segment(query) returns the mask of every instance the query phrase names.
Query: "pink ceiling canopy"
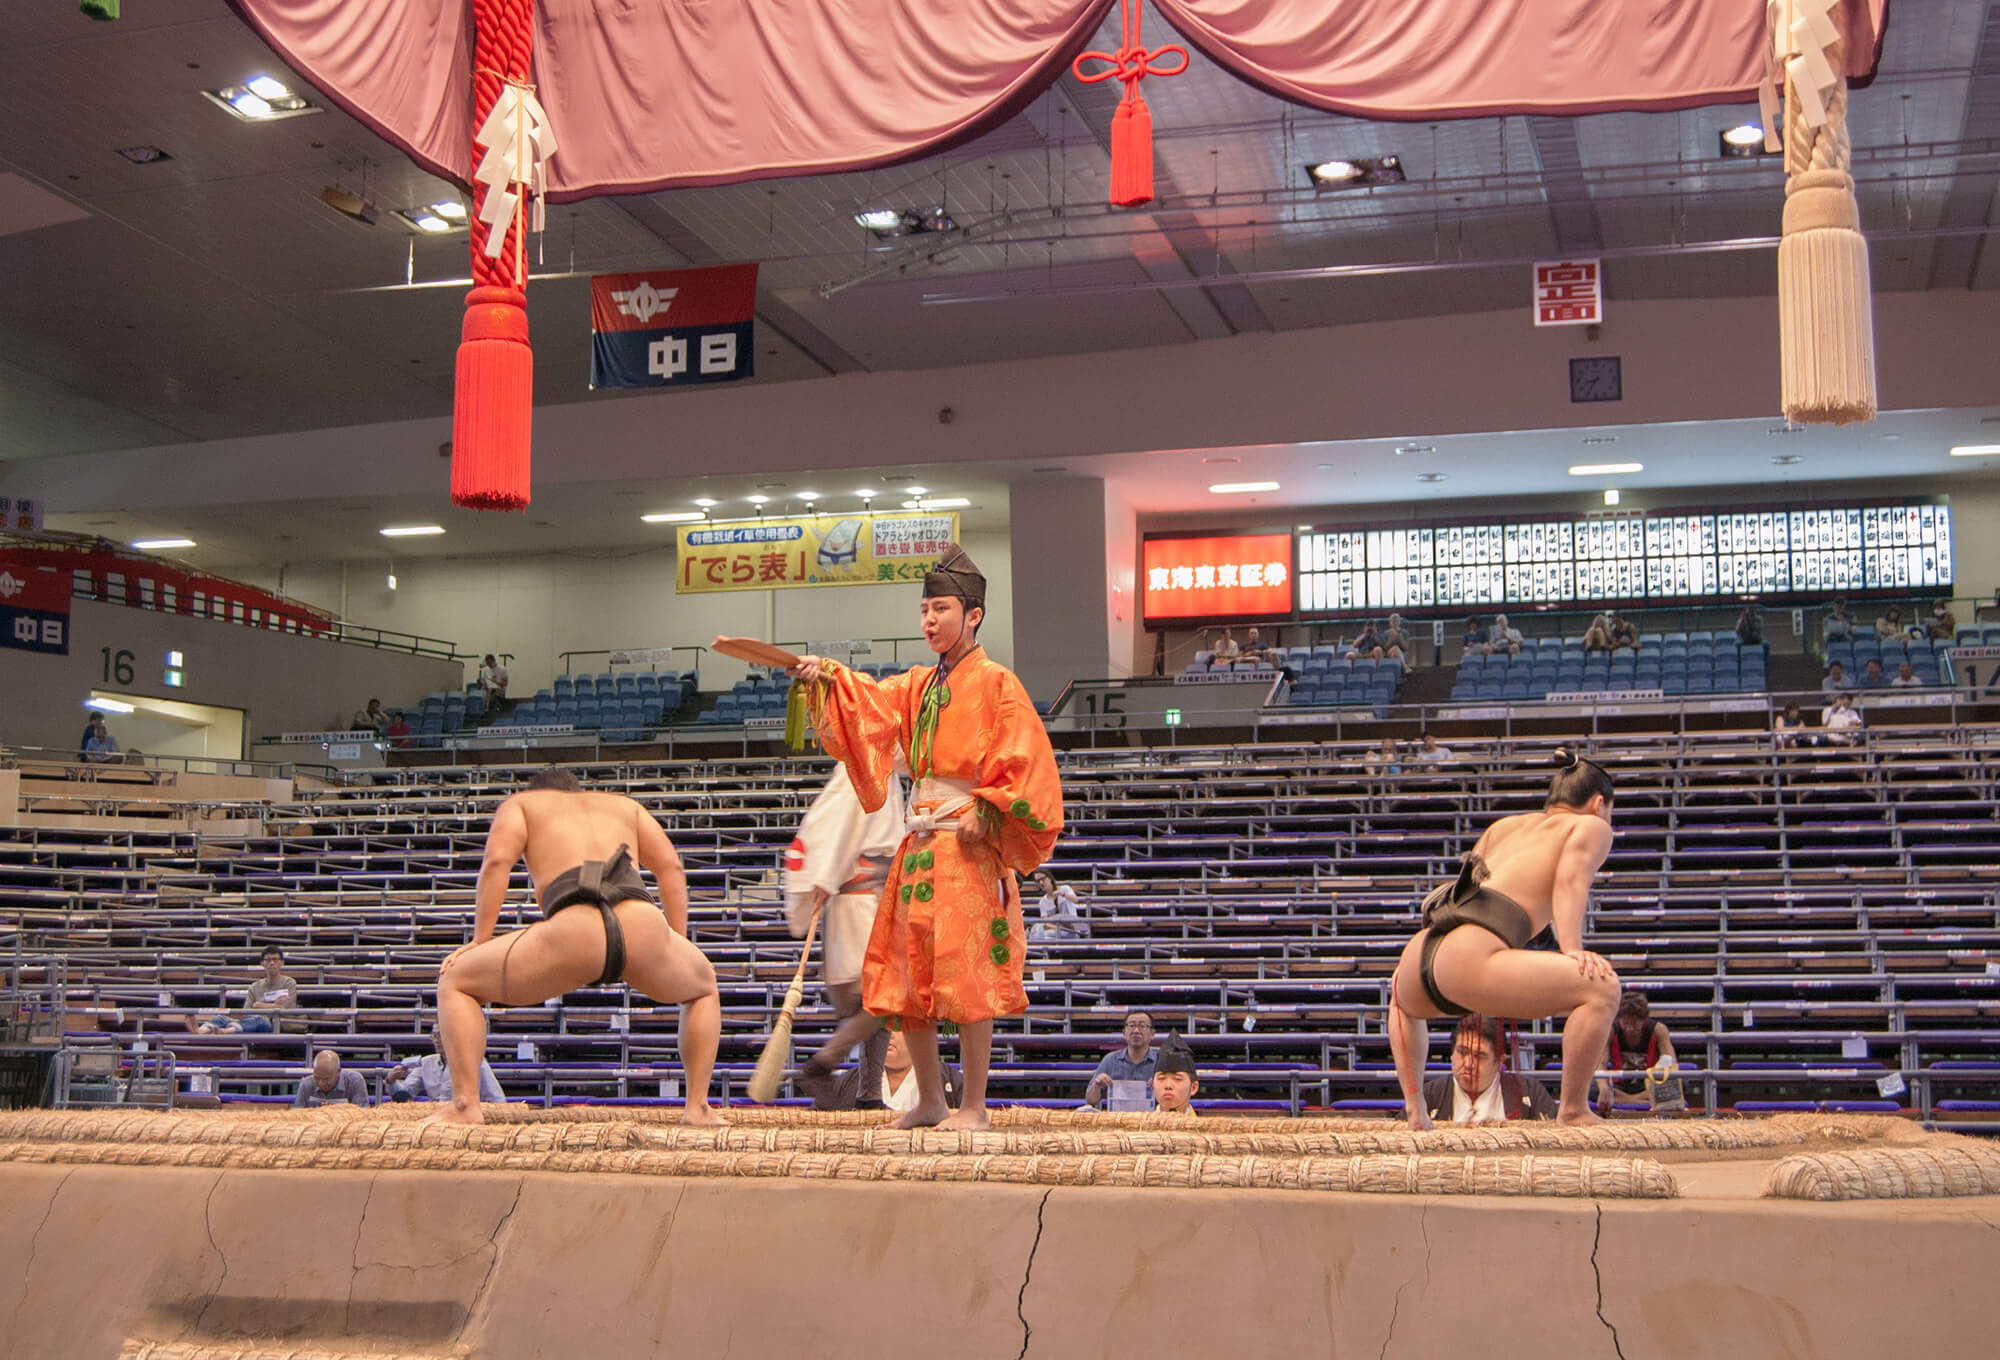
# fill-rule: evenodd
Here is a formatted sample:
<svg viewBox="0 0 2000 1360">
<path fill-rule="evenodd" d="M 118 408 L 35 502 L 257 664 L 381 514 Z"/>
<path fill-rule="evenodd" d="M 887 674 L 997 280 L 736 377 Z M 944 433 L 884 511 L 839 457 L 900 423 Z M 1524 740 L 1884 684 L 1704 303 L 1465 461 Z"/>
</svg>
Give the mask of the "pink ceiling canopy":
<svg viewBox="0 0 2000 1360">
<path fill-rule="evenodd" d="M 1113 0 L 537 0 L 531 78 L 561 148 L 546 169 L 551 200 L 862 168 L 917 157 L 971 138 L 1009 117 L 1058 78 L 1103 22 Z M 1285 100 L 1372 119 L 1415 119 L 1666 109 L 1752 101 L 1767 72 L 1766 5 L 1757 0 L 1151 0 L 1185 41 L 1240 77 Z M 466 184 L 474 131 L 472 0 L 401 0 L 389 5 L 340 0 L 232 0 L 239 11 L 300 75 L 437 175 Z M 1887 0 L 1840 0 L 1847 76 L 1865 81 L 1878 61 Z"/>
</svg>

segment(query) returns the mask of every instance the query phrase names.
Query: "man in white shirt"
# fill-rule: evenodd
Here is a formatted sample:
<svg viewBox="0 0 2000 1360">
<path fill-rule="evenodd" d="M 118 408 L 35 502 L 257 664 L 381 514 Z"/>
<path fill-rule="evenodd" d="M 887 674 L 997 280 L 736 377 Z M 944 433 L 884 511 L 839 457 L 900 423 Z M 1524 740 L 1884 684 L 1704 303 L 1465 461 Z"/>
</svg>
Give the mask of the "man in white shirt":
<svg viewBox="0 0 2000 1360">
<path fill-rule="evenodd" d="M 1860 739 L 1858 731 L 1863 725 L 1862 715 L 1854 708 L 1852 695 L 1840 692 L 1822 713 L 1822 726 L 1826 733 L 1825 742 L 1830 745 L 1857 745 Z"/>
<path fill-rule="evenodd" d="M 447 1102 L 451 1100 L 452 1086 L 448 1067 L 441 1054 L 434 1052 L 411 1062 L 399 1063 L 389 1074 L 391 1101 L 398 1102 L 417 1100 Z M 479 1098 L 482 1103 L 505 1103 L 505 1095 L 489 1063 L 482 1056 L 478 1074 Z"/>
<path fill-rule="evenodd" d="M 1241 647 L 1229 629 L 1225 628 L 1221 638 L 1217 640 L 1213 649 L 1213 657 L 1216 662 L 1224 663 L 1236 660 L 1241 653 Z"/>
<path fill-rule="evenodd" d="M 1920 687 L 1923 683 L 1914 673 L 1910 662 L 1899 663 L 1899 669 L 1896 677 L 1889 682 L 1891 687 Z"/>
<path fill-rule="evenodd" d="M 478 673 L 478 683 L 485 692 L 488 702 L 505 698 L 508 679 L 508 673 L 504 665 L 498 662 L 493 654 L 487 654 L 484 658 Z"/>
<path fill-rule="evenodd" d="M 1488 655 L 1500 654 L 1515 655 L 1519 653 L 1522 643 L 1522 635 L 1518 629 L 1510 626 L 1506 614 L 1497 615 L 1489 632 Z"/>
</svg>

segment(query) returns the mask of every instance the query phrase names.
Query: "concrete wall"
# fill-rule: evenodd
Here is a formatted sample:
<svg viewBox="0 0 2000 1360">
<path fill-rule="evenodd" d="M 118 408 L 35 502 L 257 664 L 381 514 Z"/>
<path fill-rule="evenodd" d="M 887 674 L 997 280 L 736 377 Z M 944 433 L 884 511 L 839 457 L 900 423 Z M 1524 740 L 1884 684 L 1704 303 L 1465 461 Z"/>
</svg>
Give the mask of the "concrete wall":
<svg viewBox="0 0 2000 1360">
<path fill-rule="evenodd" d="M 919 636 L 919 590 L 914 586 L 858 586 L 675 595 L 671 548 L 606 555 L 542 554 L 495 558 L 410 559 L 397 562 L 398 589 L 390 591 L 378 566 L 342 571 L 340 563 L 293 565 L 286 568 L 285 589 L 294 597 L 371 626 L 452 640 L 464 654 L 511 653 L 509 693 L 518 699 L 552 683 L 565 651 L 706 644 L 719 633 L 787 642 Z M 967 533 L 963 546 L 986 573 L 993 624 L 981 637 L 994 659 L 1013 664 L 1012 579 L 1005 536 Z M 701 659 L 703 688 L 724 691 L 748 672 L 744 664 L 710 654 Z M 929 659 L 920 641 L 903 645 L 902 659 Z M 591 672 L 606 668 L 602 657 L 580 658 L 573 669 Z M 691 652 L 676 668 L 693 665 Z"/>
<path fill-rule="evenodd" d="M 973 1360 L 1308 1356 L 1707 1357 L 1990 1356 L 1980 1324 L 1996 1199 L 1822 1205 L 1691 1199 L 1631 1202 L 660 1178 L 595 1174 L 220 1170 L 13 1163 L 0 1171 L 0 1357 L 114 1356 L 125 1339 L 221 1344 L 266 1337 L 315 1351 L 633 1360 L 664 1355 L 866 1358 L 930 1352 Z"/>
<path fill-rule="evenodd" d="M 80 705 L 94 688 L 243 710 L 248 736 L 345 726 L 354 711 L 373 695 L 390 704 L 418 701 L 428 691 L 459 688 L 465 681 L 460 663 L 85 600 L 72 601 L 69 656 L 63 658 L 0 648 L 0 742 L 74 751 L 88 715 Z M 106 679 L 103 649 L 133 653 L 133 681 Z M 164 660 L 169 649 L 183 652 L 186 685 L 172 689 L 163 684 Z M 131 741 L 116 714 L 107 715 L 107 728 L 124 745 L 151 749 L 145 740 Z"/>
</svg>

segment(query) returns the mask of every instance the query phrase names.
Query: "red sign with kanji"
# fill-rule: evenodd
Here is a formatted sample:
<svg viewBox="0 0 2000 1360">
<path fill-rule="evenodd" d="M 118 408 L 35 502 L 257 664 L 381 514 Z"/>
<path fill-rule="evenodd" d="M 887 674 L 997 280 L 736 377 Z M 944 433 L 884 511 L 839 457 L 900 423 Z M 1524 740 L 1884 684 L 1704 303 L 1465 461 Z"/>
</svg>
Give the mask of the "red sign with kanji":
<svg viewBox="0 0 2000 1360">
<path fill-rule="evenodd" d="M 1536 326 L 1591 324 L 1602 323 L 1604 310 L 1601 263 L 1599 259 L 1539 262 L 1534 265 L 1534 292 L 1535 322 Z"/>
</svg>

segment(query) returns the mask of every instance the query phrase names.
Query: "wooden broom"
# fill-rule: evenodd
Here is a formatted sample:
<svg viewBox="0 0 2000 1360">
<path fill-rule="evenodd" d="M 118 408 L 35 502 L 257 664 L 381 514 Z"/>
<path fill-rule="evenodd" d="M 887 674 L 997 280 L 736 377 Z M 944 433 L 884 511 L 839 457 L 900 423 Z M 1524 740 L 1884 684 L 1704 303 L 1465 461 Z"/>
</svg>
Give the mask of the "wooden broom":
<svg viewBox="0 0 2000 1360">
<path fill-rule="evenodd" d="M 800 960 L 775 1023 L 748 1086 L 749 1099 L 758 1103 L 768 1103 L 775 1098 L 789 1055 L 794 1012 L 802 1001 L 804 976 L 810 957 L 821 912 L 816 908 L 810 921 Z"/>
</svg>

